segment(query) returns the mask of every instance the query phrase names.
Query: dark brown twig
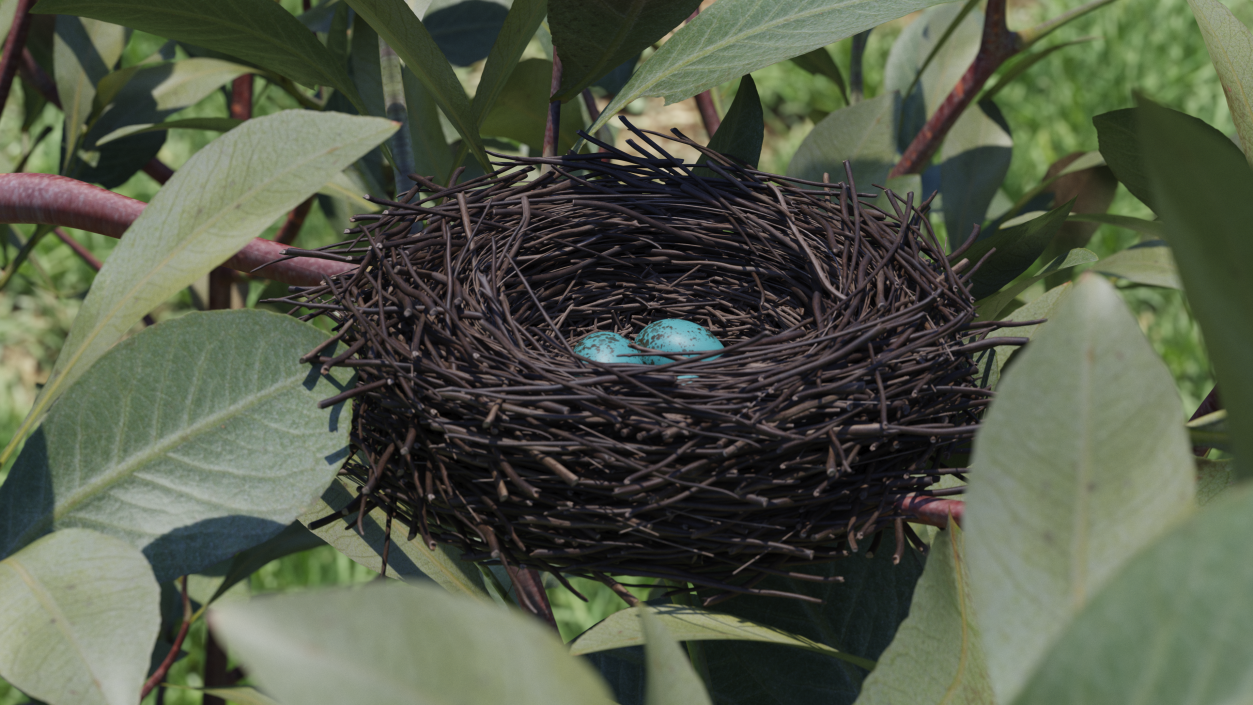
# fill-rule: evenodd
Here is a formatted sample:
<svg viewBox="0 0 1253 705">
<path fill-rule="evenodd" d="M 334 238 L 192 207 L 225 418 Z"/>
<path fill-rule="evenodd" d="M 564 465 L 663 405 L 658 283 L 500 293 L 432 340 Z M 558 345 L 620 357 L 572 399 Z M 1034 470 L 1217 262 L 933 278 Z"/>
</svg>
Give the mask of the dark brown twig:
<svg viewBox="0 0 1253 705">
<path fill-rule="evenodd" d="M 542 150 L 543 157 L 552 157 L 556 155 L 560 132 L 560 120 L 561 102 L 553 100 L 549 103 Z M 556 94 L 560 87 L 562 76 L 562 67 L 556 46 L 553 46 L 551 89 L 550 95 Z"/>
</svg>

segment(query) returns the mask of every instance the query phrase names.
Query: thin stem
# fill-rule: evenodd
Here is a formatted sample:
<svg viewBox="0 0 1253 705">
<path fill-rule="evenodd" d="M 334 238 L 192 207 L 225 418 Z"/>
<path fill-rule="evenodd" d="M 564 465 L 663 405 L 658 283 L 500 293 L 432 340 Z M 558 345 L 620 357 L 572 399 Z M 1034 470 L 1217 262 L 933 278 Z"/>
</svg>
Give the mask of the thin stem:
<svg viewBox="0 0 1253 705">
<path fill-rule="evenodd" d="M 863 62 L 865 50 L 871 30 L 867 30 L 855 35 L 852 40 L 849 77 L 850 103 L 860 102 L 864 97 L 864 79 Z"/>
<path fill-rule="evenodd" d="M 291 245 L 299 234 L 305 220 L 317 196 L 311 196 L 291 211 L 273 240 L 284 245 Z"/>
<path fill-rule="evenodd" d="M 897 506 L 902 513 L 909 515 L 908 522 L 929 525 L 945 529 L 948 525 L 949 516 L 960 526 L 964 516 L 964 502 L 960 500 L 939 498 L 915 495 L 909 495 L 897 500 Z"/>
<path fill-rule="evenodd" d="M 168 654 L 150 678 L 145 682 L 141 691 L 141 702 L 156 686 L 162 682 L 176 659 L 188 632 L 192 619 L 192 614 L 188 592 L 188 578 L 184 575 L 181 579 L 182 599 L 184 615 L 181 626 Z"/>
<path fill-rule="evenodd" d="M 944 138 L 987 81 L 1006 60 L 1020 51 L 1023 45 L 1019 35 L 1009 30 L 1006 24 L 1006 0 L 989 0 L 981 44 L 973 63 L 911 143 L 898 163 L 889 174 L 889 178 L 921 172 L 938 149 Z"/>
<path fill-rule="evenodd" d="M 561 102 L 550 100 L 542 150 L 542 157 L 555 157 L 560 133 L 560 116 Z M 560 88 L 562 76 L 562 66 L 556 46 L 554 45 L 550 96 L 556 93 Z"/>
<path fill-rule="evenodd" d="M 1058 28 L 1095 10 L 1105 5 L 1111 4 L 1115 0 L 1091 0 L 1090 2 L 1066 12 L 1054 18 L 1019 33 L 1024 48 L 1031 46 Z"/>
<path fill-rule="evenodd" d="M 13 21 L 0 58 L 0 111 L 7 104 L 7 100 L 25 48 L 26 39 L 30 24 L 30 10 L 34 0 L 18 0 Z"/>
<path fill-rule="evenodd" d="M 694 98 L 702 119 L 706 131 L 711 139 L 720 126 L 720 119 L 710 89 L 698 94 Z"/>
<path fill-rule="evenodd" d="M 95 256 L 80 243 L 72 237 L 61 228 L 58 227 L 53 229 L 53 234 L 65 244 L 89 266 L 96 272 L 100 271 L 102 264 Z"/>
</svg>

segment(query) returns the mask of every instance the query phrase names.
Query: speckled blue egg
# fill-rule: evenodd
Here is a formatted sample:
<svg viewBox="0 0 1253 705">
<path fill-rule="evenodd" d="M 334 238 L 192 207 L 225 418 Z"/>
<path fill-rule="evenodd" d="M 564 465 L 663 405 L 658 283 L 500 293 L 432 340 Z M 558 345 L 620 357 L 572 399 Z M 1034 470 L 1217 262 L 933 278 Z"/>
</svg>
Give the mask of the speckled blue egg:
<svg viewBox="0 0 1253 705">
<path fill-rule="evenodd" d="M 642 359 L 637 352 L 630 347 L 628 339 L 621 335 L 611 332 L 594 332 L 584 337 L 573 349 L 574 353 L 583 357 L 603 363 L 625 363 L 640 364 Z"/>
<path fill-rule="evenodd" d="M 654 350 L 669 352 L 702 352 L 724 348 L 723 344 L 703 326 L 683 319 L 666 319 L 649 324 L 636 337 L 636 345 Z M 645 364 L 664 365 L 675 360 L 661 356 L 649 356 L 642 358 Z M 707 359 L 716 359 L 721 356 L 715 356 Z"/>
</svg>

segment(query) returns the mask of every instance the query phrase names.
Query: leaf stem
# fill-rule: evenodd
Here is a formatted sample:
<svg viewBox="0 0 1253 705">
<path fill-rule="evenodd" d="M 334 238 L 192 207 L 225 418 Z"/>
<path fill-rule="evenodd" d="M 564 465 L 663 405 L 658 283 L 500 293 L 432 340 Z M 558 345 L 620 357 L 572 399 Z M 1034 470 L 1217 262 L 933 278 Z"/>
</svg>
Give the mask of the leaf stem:
<svg viewBox="0 0 1253 705">
<path fill-rule="evenodd" d="M 561 102 L 556 100 L 550 100 L 548 107 L 548 113 L 542 149 L 542 157 L 555 157 L 556 153 L 560 129 L 560 118 Z M 562 66 L 556 46 L 554 44 L 552 62 L 552 74 L 550 92 L 550 97 L 558 92 L 561 84 L 562 74 Z"/>
<path fill-rule="evenodd" d="M 193 619 L 188 592 L 188 579 L 186 575 L 181 578 L 182 599 L 184 615 L 181 626 L 168 654 L 149 679 L 145 682 L 141 691 L 140 702 L 157 686 L 162 682 L 176 659 L 188 632 Z"/>
</svg>

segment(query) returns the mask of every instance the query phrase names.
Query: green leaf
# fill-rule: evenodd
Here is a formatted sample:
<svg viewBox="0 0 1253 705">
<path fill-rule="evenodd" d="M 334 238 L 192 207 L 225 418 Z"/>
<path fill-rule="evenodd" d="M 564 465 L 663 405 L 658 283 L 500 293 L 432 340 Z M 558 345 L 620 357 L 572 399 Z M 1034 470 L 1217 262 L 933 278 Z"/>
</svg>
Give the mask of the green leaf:
<svg viewBox="0 0 1253 705">
<path fill-rule="evenodd" d="M 1068 282 L 1049 290 L 1035 299 L 1002 318 L 1002 320 L 1016 322 L 1050 319 L 1054 316 L 1064 296 L 1071 291 L 1072 284 Z M 987 379 L 981 378 L 981 385 L 990 388 L 997 388 L 1005 366 L 1013 354 L 1022 348 L 1016 346 L 998 346 L 977 356 L 981 366 L 987 373 Z M 1004 337 L 1021 337 L 1032 339 L 1043 323 L 995 330 L 989 333 L 987 338 Z"/>
<path fill-rule="evenodd" d="M 1203 458 L 1196 458 L 1198 473 L 1196 500 L 1199 506 L 1205 506 L 1222 495 L 1235 484 L 1235 478 L 1232 460 L 1211 460 Z"/>
<path fill-rule="evenodd" d="M 552 63 L 545 59 L 527 59 L 518 63 L 492 109 L 485 117 L 480 128 L 482 134 L 510 139 L 529 145 L 532 154 L 541 154 L 547 121 L 549 101 L 546 96 L 551 85 Z M 571 102 L 562 106 L 557 154 L 562 154 L 569 150 L 578 139 L 577 131 L 582 127 L 582 114 L 577 103 Z"/>
<path fill-rule="evenodd" d="M 221 582 L 207 602 L 213 602 L 223 595 L 234 586 L 271 561 L 296 553 L 305 551 L 325 545 L 325 541 L 298 521 L 290 524 L 276 535 L 264 542 L 240 552 L 233 557 Z"/>
<path fill-rule="evenodd" d="M 0 657 L 0 676 L 27 694 L 52 705 L 132 705 L 139 701 L 140 688 L 147 674 L 149 658 L 160 627 L 160 589 L 143 555 L 122 541 L 87 530 L 69 529 L 45 537 L 0 562 Z"/>
<path fill-rule="evenodd" d="M 1236 129 L 1247 156 L 1253 153 L 1253 34 L 1232 13 L 1228 8 L 1216 0 L 1189 0 L 1189 5 L 1197 21 L 1209 53 L 1222 85 Z M 1253 158 L 1248 161 L 1253 166 Z"/>
<path fill-rule="evenodd" d="M 190 118 L 160 122 L 159 123 L 135 124 L 115 130 L 101 137 L 94 145 L 98 147 L 127 136 L 154 132 L 167 131 L 173 129 L 189 129 L 222 132 L 227 132 L 243 123 L 243 120 L 228 118 Z"/>
<path fill-rule="evenodd" d="M 652 45 L 680 24 L 700 6 L 700 0 L 548 0 L 549 27 L 563 68 L 561 85 L 553 99 L 568 101 L 618 66 Z"/>
<path fill-rule="evenodd" d="M 94 104 L 97 83 L 109 73 L 120 58 L 126 43 L 127 32 L 125 27 L 71 16 L 56 17 L 56 28 L 53 47 L 54 75 L 65 118 L 64 147 L 61 162 L 62 172 L 68 172 Z"/>
<path fill-rule="evenodd" d="M 451 2 L 443 2 L 434 10 L 417 14 L 448 61 L 454 66 L 467 67 L 486 58 L 498 36 L 506 19 L 509 7 L 507 3 L 484 0 L 455 0 Z M 417 11 L 417 7 L 406 2 Z"/>
<path fill-rule="evenodd" d="M 1108 214 L 1071 214 L 1067 219 L 1071 221 L 1105 224 L 1128 229 L 1159 240 L 1165 236 L 1164 224 L 1160 221 L 1154 221 L 1120 215 Z"/>
<path fill-rule="evenodd" d="M 381 72 L 378 35 L 364 18 L 354 17 L 352 41 L 350 49 L 350 63 L 352 67 L 352 77 L 359 91 L 365 109 L 364 114 L 380 117 L 385 117 L 385 110 Z"/>
<path fill-rule="evenodd" d="M 597 130 L 629 103 L 640 97 L 662 95 L 668 104 L 688 98 L 716 85 L 786 59 L 801 55 L 929 6 L 938 4 L 937 0 L 795 0 L 791 2 L 762 2 L 758 0 L 719 0 L 681 29 L 637 69 L 631 80 L 606 108 L 590 132 Z"/>
<path fill-rule="evenodd" d="M 1020 294 L 1032 285 L 1054 273 L 1084 264 L 1096 262 L 1099 258 L 1089 250 L 1078 248 L 1057 257 L 1033 276 L 1022 280 L 976 303 L 978 314 L 976 320 L 996 320 L 1002 311 Z M 1004 335 L 1019 337 L 1019 334 L 1011 330 Z M 1020 318 L 1014 320 L 1033 320 Z"/>
<path fill-rule="evenodd" d="M 722 154 L 734 157 L 756 168 L 759 160 L 764 136 L 764 120 L 761 102 L 755 83 L 750 75 L 744 75 L 741 80 L 737 94 L 721 123 L 708 145 L 712 149 Z M 706 161 L 702 155 L 700 162 Z"/>
<path fill-rule="evenodd" d="M 530 616 L 448 593 L 434 585 L 389 585 L 288 595 L 215 608 L 209 614 L 210 627 L 232 650 L 258 685 L 281 702 L 311 705 L 353 703 L 412 705 L 416 703 L 508 703 L 512 705 L 596 705 L 612 701 L 605 685 L 588 664 L 567 654 L 555 632 Z"/>
<path fill-rule="evenodd" d="M 978 49 L 982 32 L 982 12 L 967 13 L 963 18 L 964 5 L 953 3 L 930 8 L 904 28 L 893 43 L 884 68 L 884 92 L 897 91 L 902 95 L 897 137 L 899 150 L 904 150 L 954 87 L 971 64 Z M 941 47 L 938 43 L 947 35 L 954 22 L 958 23 Z M 934 52 L 934 56 L 924 70 L 923 65 Z"/>
<path fill-rule="evenodd" d="M 647 608 L 637 608 L 629 611 L 640 623 L 645 640 L 647 675 L 646 705 L 712 705 L 704 686 L 687 657 L 659 618 L 654 616 Z"/>
<path fill-rule="evenodd" d="M 1224 410 L 1219 410 L 1190 421 L 1186 425 L 1191 441 L 1196 446 L 1202 446 L 1221 449 L 1228 452 L 1232 452 L 1228 422 L 1228 412 Z"/>
<path fill-rule="evenodd" d="M 833 82 L 839 90 L 846 105 L 850 102 L 848 96 L 846 84 L 842 73 L 826 47 L 820 47 L 810 52 L 792 58 L 791 60 L 794 64 L 813 75 L 819 75 L 824 76 Z"/>
<path fill-rule="evenodd" d="M 160 122 L 177 111 L 195 104 L 235 78 L 256 71 L 240 64 L 208 58 L 191 58 L 175 62 L 129 67 L 105 77 L 101 82 L 97 103 L 108 101 L 103 112 L 94 122 L 85 136 L 79 156 L 89 154 L 97 158 L 94 166 L 79 158 L 68 175 L 110 187 L 120 186 L 158 153 L 165 140 L 165 135 L 148 134 L 105 145 L 103 141 L 106 136 L 142 130 L 142 126 Z"/>
<path fill-rule="evenodd" d="M 756 623 L 734 615 L 682 605 L 660 605 L 648 608 L 676 639 L 684 641 L 724 640 L 758 642 L 791 646 L 840 659 L 869 670 L 874 668 L 874 661 L 847 654 L 818 641 L 789 633 L 779 628 Z M 608 617 L 582 634 L 570 645 L 571 653 L 577 655 L 641 645 L 646 641 L 635 611 L 623 610 Z"/>
<path fill-rule="evenodd" d="M 999 702 L 1012 701 L 1070 621 L 1134 553 L 1188 513 L 1194 502 L 1195 472 L 1188 440 L 1181 426 L 1175 381 L 1112 286 L 1103 277 L 1085 275 L 1005 376 L 975 442 L 965 518 L 969 571 L 991 681 Z"/>
<path fill-rule="evenodd" d="M 1100 260 L 1092 269 L 1102 273 L 1123 278 L 1136 283 L 1152 286 L 1176 289 L 1183 288 L 1170 248 L 1160 243 L 1147 243 L 1120 251 Z"/>
<path fill-rule="evenodd" d="M 547 0 L 514 0 L 504 24 L 489 54 L 473 98 L 471 111 L 475 125 L 480 125 L 495 103 L 518 63 L 524 51 L 543 21 L 548 8 Z"/>
<path fill-rule="evenodd" d="M 1137 554 L 1069 625 L 1032 677 L 1014 705 L 1054 705 L 1058 703 L 1085 703 L 1154 705 L 1246 703 L 1253 699 L 1253 643 L 1247 637 L 1253 627 L 1253 543 L 1247 539 L 1253 531 L 1253 492 L 1246 486 L 1215 502 L 1151 546 Z"/>
<path fill-rule="evenodd" d="M 403 0 L 345 0 L 378 34 L 392 48 L 430 93 L 432 98 L 448 119 L 486 171 L 493 170 L 479 136 L 478 125 L 474 122 L 469 99 L 444 55 L 420 20 Z"/>
<path fill-rule="evenodd" d="M 1222 379 L 1224 405 L 1230 412 L 1231 432 L 1236 458 L 1253 458 L 1253 373 L 1248 364 L 1248 351 L 1253 348 L 1253 322 L 1247 313 L 1253 309 L 1253 284 L 1243 266 L 1253 258 L 1253 243 L 1248 236 L 1248 223 L 1253 222 L 1253 176 L 1242 154 L 1226 136 L 1195 118 L 1146 102 L 1140 109 L 1141 145 L 1166 231 L 1192 309 L 1201 327 L 1217 379 Z M 1253 476 L 1253 462 L 1237 461 L 1237 476 L 1242 479 Z"/>
<path fill-rule="evenodd" d="M 217 697 L 229 702 L 239 705 L 279 705 L 278 702 L 249 686 L 236 686 L 225 688 L 194 688 L 166 683 L 164 687 L 201 693 Z"/>
<path fill-rule="evenodd" d="M 0 465 L 57 397 L 145 314 L 234 254 L 281 216 L 331 180 L 334 176 L 396 130 L 396 124 L 382 119 L 305 111 L 288 111 L 253 119 L 217 139 L 191 157 L 153 199 L 106 260 L 76 318 L 50 378 L 16 436 L 0 456 Z"/>
<path fill-rule="evenodd" d="M 1143 161 L 1137 125 L 1137 108 L 1128 108 L 1097 115 L 1092 120 L 1097 131 L 1099 151 L 1116 177 L 1130 193 L 1157 213 L 1156 200 L 1149 174 Z"/>
<path fill-rule="evenodd" d="M 446 140 L 439 116 L 439 110 L 430 93 L 407 67 L 401 70 L 407 115 L 407 126 L 409 131 L 414 170 L 417 174 L 434 178 L 437 183 L 447 183 L 453 168 L 453 154 Z"/>
<path fill-rule="evenodd" d="M 341 406 L 319 411 L 317 402 L 336 393 L 343 384 L 315 374 L 297 359 L 327 337 L 313 326 L 276 314 L 253 309 L 227 312 L 195 313 L 142 331 L 106 354 L 51 410 L 39 431 L 29 439 L 0 491 L 0 555 L 7 555 L 49 531 L 67 527 L 91 528 L 120 538 L 145 551 L 160 582 L 198 571 L 275 535 L 323 491 L 346 455 L 348 425 Z"/>
<path fill-rule="evenodd" d="M 40 0 L 34 12 L 90 17 L 234 56 L 272 71 L 307 86 L 330 86 L 341 92 L 361 111 L 365 110 L 341 59 L 325 48 L 306 27 L 279 4 L 268 0 L 215 0 L 212 4 L 193 0 Z"/>
<path fill-rule="evenodd" d="M 952 705 L 995 705 L 971 594 L 961 529 L 954 524 L 946 531 L 938 532 L 930 548 L 926 567 L 915 589 L 908 618 L 902 623 L 892 643 L 881 657 L 877 668 L 866 678 L 857 705 L 870 705 L 904 703 L 944 703 Z"/>
<path fill-rule="evenodd" d="M 741 596 L 722 604 L 721 611 L 871 660 L 879 658 L 908 612 L 913 589 L 924 565 L 920 555 L 907 547 L 900 563 L 893 565 L 894 531 L 887 530 L 873 559 L 866 556 L 868 537 L 859 544 L 863 553 L 830 563 L 795 570 L 823 577 L 841 576 L 845 582 L 824 584 L 771 576 L 756 587 L 798 593 L 821 599 L 822 605 L 775 597 Z M 701 644 L 708 661 L 711 697 L 721 705 L 759 705 L 763 703 L 787 703 L 791 705 L 850 705 L 857 697 L 866 669 L 820 654 L 769 644 L 712 640 Z"/>
<path fill-rule="evenodd" d="M 850 161 L 855 181 L 859 189 L 865 190 L 875 183 L 882 184 L 897 160 L 895 116 L 899 99 L 895 93 L 886 93 L 875 98 L 859 102 L 833 112 L 817 124 L 798 148 L 787 169 L 787 176 L 822 182 L 824 173 L 828 174 L 832 183 L 846 181 L 843 161 Z"/>
<path fill-rule="evenodd" d="M 1008 172 L 1013 151 L 1013 142 L 1006 123 L 998 107 L 994 103 L 986 102 L 967 109 L 958 119 L 943 143 L 939 177 L 944 220 L 947 232 L 954 241 L 962 241 L 970 235 L 974 226 L 984 224 L 991 203 Z"/>
<path fill-rule="evenodd" d="M 394 524 L 388 552 L 387 577 L 409 581 L 431 579 L 451 592 L 490 601 L 476 564 L 460 560 L 458 551 L 446 545 L 439 545 L 433 550 L 423 544 L 420 537 L 413 541 L 407 540 L 404 528 Z M 351 560 L 378 572 L 382 571 L 382 555 L 388 543 L 385 530 L 387 519 L 385 511 L 376 507 L 362 520 L 363 537 L 356 532 L 357 512 L 312 531 Z M 331 483 L 315 506 L 299 517 L 300 522 L 306 525 L 340 511 L 350 503 L 356 494 L 355 487 L 342 478 Z"/>
<path fill-rule="evenodd" d="M 973 267 L 992 249 L 996 250 L 976 271 L 971 281 L 971 294 L 977 300 L 990 296 L 1025 272 L 1036 262 L 1065 222 L 1074 200 L 1044 214 L 1022 223 L 1007 221 L 1000 229 L 971 246 L 961 257 L 970 261 Z"/>
</svg>

